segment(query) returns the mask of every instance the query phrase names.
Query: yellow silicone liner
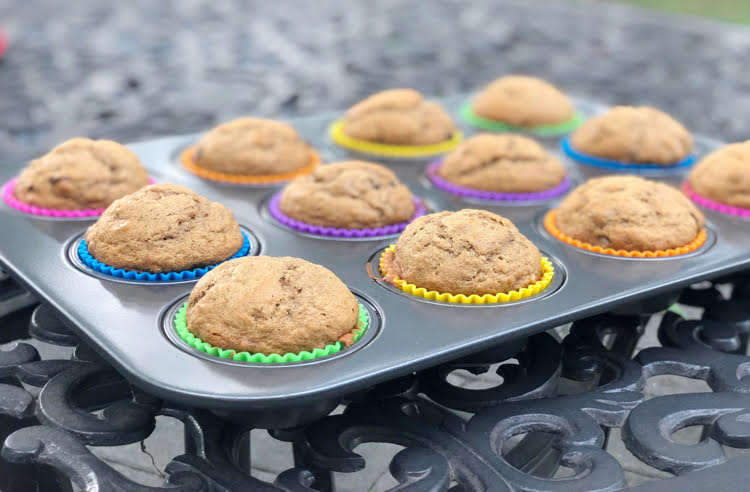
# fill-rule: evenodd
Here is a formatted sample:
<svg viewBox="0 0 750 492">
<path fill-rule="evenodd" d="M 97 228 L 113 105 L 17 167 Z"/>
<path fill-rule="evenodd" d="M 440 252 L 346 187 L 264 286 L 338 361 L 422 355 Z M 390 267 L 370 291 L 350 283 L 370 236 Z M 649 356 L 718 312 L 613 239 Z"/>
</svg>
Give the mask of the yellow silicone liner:
<svg viewBox="0 0 750 492">
<path fill-rule="evenodd" d="M 314 151 L 311 152 L 310 163 L 304 167 L 294 171 L 286 173 L 267 175 L 242 175 L 223 173 L 202 168 L 196 164 L 194 159 L 195 147 L 191 146 L 184 150 L 180 157 L 180 161 L 185 168 L 192 173 L 202 178 L 214 181 L 229 183 L 257 185 L 272 184 L 291 180 L 297 177 L 309 174 L 321 163 L 320 156 Z"/>
<path fill-rule="evenodd" d="M 335 143 L 350 150 L 373 155 L 395 158 L 413 158 L 428 157 L 446 153 L 457 147 L 464 138 L 460 130 L 456 130 L 450 139 L 436 144 L 407 146 L 405 145 L 393 145 L 367 141 L 353 138 L 344 133 L 343 129 L 344 125 L 343 120 L 336 120 L 329 128 L 329 134 Z"/>
<path fill-rule="evenodd" d="M 467 304 L 482 304 L 505 303 L 526 298 L 539 293 L 548 287 L 554 276 L 554 267 L 549 259 L 545 257 L 541 257 L 542 278 L 526 287 L 505 293 L 478 295 L 474 294 L 470 295 L 443 293 L 417 286 L 406 281 L 393 274 L 388 272 L 387 265 L 392 260 L 395 250 L 395 245 L 391 245 L 381 254 L 379 264 L 380 271 L 386 281 L 395 285 L 402 291 L 422 298 L 452 303 Z"/>
<path fill-rule="evenodd" d="M 555 238 L 569 245 L 588 251 L 607 255 L 634 258 L 654 258 L 678 256 L 692 252 L 698 249 L 706 242 L 707 236 L 706 230 L 702 229 L 693 241 L 686 245 L 678 248 L 673 248 L 665 250 L 645 251 L 616 250 L 612 248 L 605 248 L 580 241 L 562 233 L 556 226 L 556 210 L 551 210 L 546 215 L 544 219 L 544 225 L 547 231 Z"/>
</svg>

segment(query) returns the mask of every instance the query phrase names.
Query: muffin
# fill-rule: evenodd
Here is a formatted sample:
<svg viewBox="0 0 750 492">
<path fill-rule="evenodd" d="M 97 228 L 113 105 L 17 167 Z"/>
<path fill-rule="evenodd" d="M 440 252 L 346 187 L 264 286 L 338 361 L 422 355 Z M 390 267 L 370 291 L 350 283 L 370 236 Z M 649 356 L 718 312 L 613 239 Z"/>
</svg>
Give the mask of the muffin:
<svg viewBox="0 0 750 492">
<path fill-rule="evenodd" d="M 543 80 L 535 77 L 518 75 L 509 75 L 497 79 L 482 90 L 474 100 L 471 108 L 474 114 L 480 117 L 505 123 L 512 126 L 531 128 L 543 125 L 553 125 L 568 122 L 576 116 L 576 110 L 566 95 L 554 86 Z"/>
<path fill-rule="evenodd" d="M 30 162 L 18 177 L 14 189 L 14 195 L 20 201 L 26 204 L 50 209 L 69 210 L 98 209 L 105 208 L 117 199 L 148 185 L 148 175 L 135 153 L 118 143 L 110 140 L 93 140 L 86 138 L 74 138 L 55 147 L 48 153 Z"/>
<path fill-rule="evenodd" d="M 231 211 L 222 205 L 211 201 L 182 186 L 171 184 L 156 184 L 142 189 L 118 200 L 108 207 L 96 223 L 87 230 L 85 238 L 89 253 L 99 262 L 117 268 L 155 273 L 188 270 L 212 265 L 227 259 L 239 251 L 243 245 L 244 237 Z"/>
<path fill-rule="evenodd" d="M 380 92 L 365 99 L 350 108 L 344 117 L 342 130 L 345 135 L 358 140 L 401 146 L 421 146 L 440 143 L 450 140 L 456 132 L 456 126 L 446 111 L 436 103 L 425 101 L 420 93 L 411 89 L 393 89 Z"/>
<path fill-rule="evenodd" d="M 216 127 L 207 133 L 197 144 L 193 156 L 194 164 L 202 169 L 219 173 L 233 175 L 252 176 L 285 174 L 301 170 L 310 164 L 313 153 L 311 148 L 298 134 L 294 128 L 284 123 L 272 120 L 246 117 L 236 119 Z"/>
<path fill-rule="evenodd" d="M 700 195 L 719 203 L 750 210 L 750 140 L 743 143 L 737 143 L 725 146 L 713 152 L 700 161 L 693 169 L 688 178 L 688 182 L 691 188 Z"/>
<path fill-rule="evenodd" d="M 563 234 L 590 245 L 628 251 L 658 251 L 681 247 L 694 241 L 703 228 L 705 220 L 703 215 L 683 193 L 668 185 L 634 176 L 607 176 L 590 180 L 576 189 L 563 200 L 556 212 L 556 226 Z"/>
<path fill-rule="evenodd" d="M 588 120 L 572 135 L 570 143 L 574 149 L 587 155 L 622 163 L 651 164 L 662 166 L 674 165 L 685 159 L 690 155 L 693 145 L 691 134 L 684 126 L 662 111 L 649 107 L 616 106 L 605 113 Z"/>
<path fill-rule="evenodd" d="M 504 293 L 523 288 L 542 279 L 542 259 L 538 248 L 519 232 L 513 223 L 504 217 L 482 210 L 464 209 L 456 212 L 446 211 L 419 217 L 407 227 L 399 238 L 393 250 L 392 257 L 386 259 L 386 278 L 395 276 L 419 287 L 434 291 L 454 294 L 477 295 Z"/>
<path fill-rule="evenodd" d="M 506 134 L 481 134 L 469 139 L 444 157 L 443 162 L 437 172 L 445 180 L 464 187 L 495 192 L 526 193 L 552 189 L 561 184 L 566 174 L 565 167 L 554 157 L 532 139 L 521 136 Z"/>
<path fill-rule="evenodd" d="M 344 161 L 319 167 L 312 174 L 295 179 L 283 190 L 280 201 L 280 210 L 288 216 L 306 223 L 329 227 L 352 229 L 375 228 L 408 221 L 415 213 L 415 206 L 412 194 L 406 186 L 400 183 L 397 177 L 390 169 L 374 163 L 359 161 Z"/>
<path fill-rule="evenodd" d="M 282 354 L 313 350 L 340 341 L 350 345 L 358 322 L 359 304 L 354 296 L 340 279 L 325 267 L 297 258 L 286 257 L 278 258 L 260 256 L 240 258 L 221 264 L 204 276 L 195 286 L 188 298 L 186 316 L 188 330 L 204 341 L 220 348 L 264 354 Z"/>
</svg>

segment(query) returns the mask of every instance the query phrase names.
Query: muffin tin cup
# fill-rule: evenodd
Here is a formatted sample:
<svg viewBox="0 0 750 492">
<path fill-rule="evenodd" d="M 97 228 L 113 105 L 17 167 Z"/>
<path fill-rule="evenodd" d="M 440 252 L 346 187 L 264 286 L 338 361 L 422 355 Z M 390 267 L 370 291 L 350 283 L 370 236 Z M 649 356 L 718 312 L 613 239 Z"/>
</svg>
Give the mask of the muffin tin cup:
<svg viewBox="0 0 750 492">
<path fill-rule="evenodd" d="M 750 209 L 732 206 L 715 201 L 697 193 L 690 185 L 688 181 L 684 181 L 681 188 L 684 193 L 695 203 L 703 207 L 723 214 L 730 215 L 747 219 L 750 219 Z"/>
<path fill-rule="evenodd" d="M 339 353 L 355 345 L 365 334 L 370 326 L 370 317 L 366 308 L 360 302 L 357 327 L 352 330 L 353 336 L 352 345 L 346 346 L 342 341 L 337 341 L 322 348 L 316 348 L 311 351 L 303 351 L 298 353 L 274 354 L 251 353 L 244 351 L 238 352 L 234 350 L 220 348 L 203 341 L 192 333 L 187 326 L 186 315 L 187 301 L 175 312 L 172 323 L 172 329 L 177 333 L 181 340 L 191 347 L 206 354 L 222 359 L 228 359 L 239 362 L 258 364 L 271 364 L 303 362 L 326 357 Z"/>
<path fill-rule="evenodd" d="M 502 293 L 478 295 L 474 294 L 468 295 L 462 294 L 442 293 L 412 284 L 393 273 L 391 268 L 395 251 L 395 245 L 391 245 L 382 252 L 379 261 L 379 269 L 385 281 L 395 286 L 404 292 L 421 298 L 457 304 L 498 304 L 521 300 L 538 294 L 548 288 L 554 277 L 555 271 L 553 264 L 548 258 L 542 257 L 541 261 L 542 271 L 542 278 L 526 287 L 508 292 Z"/>
<path fill-rule="evenodd" d="M 283 212 L 280 207 L 280 203 L 282 192 L 278 192 L 269 200 L 268 209 L 270 216 L 281 224 L 299 232 L 319 236 L 338 238 L 375 238 L 401 233 L 409 223 L 426 213 L 427 209 L 422 200 L 417 197 L 413 197 L 413 201 L 415 208 L 414 214 L 408 221 L 375 228 L 337 228 L 317 225 L 304 222 L 290 217 Z"/>
<path fill-rule="evenodd" d="M 528 202 L 537 202 L 556 198 L 566 193 L 571 188 L 571 181 L 569 177 L 565 176 L 560 184 L 553 188 L 546 190 L 535 192 L 496 192 L 466 187 L 458 185 L 447 180 L 440 176 L 438 172 L 443 163 L 441 158 L 427 165 L 426 174 L 430 182 L 437 188 L 445 192 L 467 198 L 498 202 L 513 202 L 517 203 Z"/>
<path fill-rule="evenodd" d="M 188 270 L 156 273 L 146 272 L 142 272 L 109 266 L 95 259 L 88 250 L 85 239 L 80 239 L 75 247 L 77 256 L 82 265 L 94 272 L 114 279 L 118 279 L 148 283 L 156 283 L 190 281 L 198 279 L 223 262 L 248 255 L 251 251 L 251 243 L 247 234 L 242 230 L 243 239 L 243 243 L 240 249 L 233 255 L 225 260 L 210 266 Z"/>
<path fill-rule="evenodd" d="M 590 244 L 571 237 L 559 230 L 556 224 L 556 215 L 557 211 L 553 209 L 546 213 L 543 220 L 543 224 L 546 231 L 553 237 L 564 243 L 585 251 L 608 256 L 628 258 L 659 258 L 680 257 L 697 251 L 707 243 L 708 234 L 706 229 L 701 229 L 695 239 L 688 244 L 678 248 L 671 248 L 666 250 L 642 251 L 616 250 L 612 248 L 606 248 Z"/>
<path fill-rule="evenodd" d="M 329 134 L 334 143 L 346 149 L 360 153 L 378 157 L 382 157 L 392 159 L 417 159 L 444 154 L 454 149 L 460 144 L 463 139 L 463 135 L 461 131 L 457 129 L 454 133 L 451 139 L 434 144 L 426 145 L 415 145 L 411 146 L 386 144 L 361 140 L 353 138 L 345 134 L 343 130 L 344 125 L 343 120 L 336 120 L 329 128 Z"/>
<path fill-rule="evenodd" d="M 55 209 L 36 206 L 28 204 L 17 199 L 14 194 L 15 186 L 17 182 L 17 178 L 13 178 L 6 182 L 2 189 L 2 196 L 5 203 L 12 208 L 26 214 L 49 218 L 70 219 L 93 218 L 100 216 L 105 210 L 105 208 L 80 209 Z M 149 176 L 149 184 L 154 184 L 155 180 Z"/>
<path fill-rule="evenodd" d="M 595 156 L 584 153 L 574 148 L 571 141 L 570 137 L 566 137 L 560 143 L 561 148 L 565 155 L 577 162 L 596 167 L 610 170 L 630 172 L 661 173 L 665 173 L 680 172 L 694 164 L 696 160 L 696 154 L 691 154 L 682 160 L 673 164 L 663 165 L 652 163 L 646 163 L 624 162 Z"/>
<path fill-rule="evenodd" d="M 546 124 L 528 127 L 513 125 L 504 122 L 483 117 L 476 114 L 473 110 L 471 102 L 466 102 L 461 106 L 460 113 L 464 121 L 475 128 L 486 131 L 499 132 L 528 134 L 540 137 L 558 137 L 563 136 L 575 130 L 583 123 L 584 119 L 583 115 L 578 110 L 571 119 L 555 124 Z"/>
<path fill-rule="evenodd" d="M 210 170 L 202 168 L 196 164 L 194 158 L 195 146 L 190 146 L 182 151 L 179 158 L 180 162 L 185 169 L 201 178 L 216 182 L 243 185 L 268 186 L 290 181 L 297 177 L 307 175 L 313 172 L 317 166 L 321 164 L 321 159 L 319 154 L 313 150 L 311 153 L 310 162 L 303 168 L 291 172 L 285 173 L 262 175 L 244 175 L 224 173 Z"/>
</svg>

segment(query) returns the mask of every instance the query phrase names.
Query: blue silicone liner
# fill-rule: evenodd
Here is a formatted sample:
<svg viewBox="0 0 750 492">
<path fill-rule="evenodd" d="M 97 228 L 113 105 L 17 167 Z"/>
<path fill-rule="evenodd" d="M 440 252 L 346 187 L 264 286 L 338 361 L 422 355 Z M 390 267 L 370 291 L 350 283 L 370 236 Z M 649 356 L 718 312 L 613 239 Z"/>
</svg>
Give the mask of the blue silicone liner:
<svg viewBox="0 0 750 492">
<path fill-rule="evenodd" d="M 216 264 L 191 270 L 185 270 L 178 272 L 163 272 L 159 273 L 141 272 L 112 267 L 96 260 L 89 252 L 85 239 L 81 240 L 77 249 L 78 255 L 81 260 L 86 266 L 99 273 L 110 276 L 130 280 L 136 280 L 148 282 L 161 282 L 193 280 L 201 277 L 224 261 L 226 261 L 248 255 L 250 248 L 250 241 L 245 232 L 242 232 L 243 238 L 243 243 L 241 247 L 233 256 Z"/>
<path fill-rule="evenodd" d="M 582 153 L 574 148 L 570 141 L 570 137 L 566 137 L 561 142 L 561 147 L 565 154 L 575 160 L 585 164 L 609 169 L 629 171 L 646 170 L 665 170 L 685 168 L 691 166 L 696 160 L 696 154 L 690 154 L 684 159 L 676 163 L 667 165 L 662 165 L 651 163 L 634 163 L 622 162 L 590 155 Z"/>
</svg>

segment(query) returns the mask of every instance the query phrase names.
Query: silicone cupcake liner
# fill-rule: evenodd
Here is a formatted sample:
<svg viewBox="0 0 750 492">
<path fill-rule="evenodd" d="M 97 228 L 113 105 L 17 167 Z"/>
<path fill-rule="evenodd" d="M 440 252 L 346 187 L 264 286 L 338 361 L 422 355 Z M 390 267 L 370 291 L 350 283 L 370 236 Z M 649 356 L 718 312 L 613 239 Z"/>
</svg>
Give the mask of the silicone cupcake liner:
<svg viewBox="0 0 750 492">
<path fill-rule="evenodd" d="M 616 250 L 612 248 L 605 248 L 580 241 L 569 236 L 560 231 L 556 225 L 556 210 L 551 210 L 546 215 L 544 219 L 544 226 L 548 233 L 557 239 L 569 245 L 588 251 L 613 256 L 633 258 L 657 258 L 672 257 L 686 254 L 695 251 L 705 244 L 707 237 L 707 233 L 705 229 L 701 230 L 693 241 L 686 245 L 678 248 L 671 248 L 666 250 L 642 251 Z"/>
<path fill-rule="evenodd" d="M 483 117 L 478 115 L 473 111 L 471 102 L 467 102 L 462 105 L 460 112 L 462 117 L 466 122 L 475 127 L 486 131 L 501 132 L 527 133 L 543 137 L 552 137 L 564 135 L 571 132 L 579 127 L 584 121 L 583 115 L 577 111 L 571 119 L 555 124 L 546 124 L 529 127 L 512 125 L 504 122 Z"/>
<path fill-rule="evenodd" d="M 515 202 L 530 201 L 548 200 L 562 195 L 569 190 L 571 183 L 570 179 L 566 175 L 560 184 L 553 188 L 547 190 L 536 192 L 513 193 L 509 192 L 495 192 L 466 187 L 458 185 L 447 180 L 440 176 L 438 172 L 443 163 L 441 158 L 428 165 L 427 170 L 427 175 L 431 182 L 438 188 L 444 191 L 452 194 L 470 198 L 474 198 L 493 201 L 511 201 Z"/>
<path fill-rule="evenodd" d="M 622 162 L 590 155 L 581 152 L 572 147 L 569 136 L 561 141 L 561 147 L 565 154 L 576 161 L 586 164 L 594 166 L 608 169 L 630 171 L 647 170 L 676 170 L 686 168 L 692 165 L 696 160 L 696 154 L 691 154 L 682 160 L 673 164 L 665 165 L 661 165 L 653 163 L 636 163 Z"/>
<path fill-rule="evenodd" d="M 239 352 L 229 349 L 221 349 L 201 340 L 188 330 L 186 319 L 187 302 L 175 313 L 174 328 L 182 340 L 192 347 L 204 353 L 226 359 L 251 363 L 283 363 L 298 362 L 327 356 L 337 353 L 346 348 L 342 342 L 338 341 L 323 348 L 316 348 L 311 351 L 303 351 L 298 353 L 274 354 L 267 355 L 259 353 Z M 362 304 L 359 304 L 359 314 L 357 326 L 354 332 L 353 344 L 359 341 L 369 327 L 370 319 L 367 311 Z"/>
<path fill-rule="evenodd" d="M 330 237 L 353 238 L 368 238 L 389 235 L 399 233 L 404 230 L 410 222 L 426 213 L 426 208 L 421 199 L 414 197 L 413 200 L 415 208 L 414 216 L 408 221 L 375 228 L 363 228 L 359 229 L 355 228 L 350 229 L 329 227 L 311 224 L 297 220 L 283 213 L 280 207 L 281 192 L 274 195 L 269 203 L 269 211 L 272 217 L 282 224 L 300 232 L 317 235 Z"/>
<path fill-rule="evenodd" d="M 337 144 L 345 148 L 358 152 L 382 157 L 393 158 L 416 158 L 429 157 L 446 153 L 456 148 L 463 138 L 463 136 L 460 130 L 456 130 L 451 139 L 434 144 L 426 145 L 412 145 L 414 146 L 384 144 L 356 139 L 345 134 L 343 130 L 344 125 L 343 120 L 337 120 L 329 127 L 329 133 L 333 141 Z"/>
<path fill-rule="evenodd" d="M 12 208 L 27 214 L 47 217 L 60 218 L 77 218 L 96 217 L 101 215 L 105 210 L 104 208 L 90 209 L 74 209 L 70 210 L 62 209 L 54 209 L 35 206 L 23 202 L 17 199 L 14 194 L 14 189 L 18 178 L 14 178 L 5 183 L 2 189 L 2 197 L 6 204 Z M 155 183 L 154 179 L 149 176 L 149 184 Z"/>
<path fill-rule="evenodd" d="M 95 271 L 110 276 L 130 280 L 138 280 L 148 282 L 160 282 L 193 280 L 201 277 L 221 263 L 247 255 L 250 249 L 250 240 L 246 234 L 242 231 L 243 239 L 243 243 L 241 247 L 235 254 L 219 263 L 205 267 L 188 270 L 156 273 L 146 272 L 141 272 L 113 267 L 100 262 L 91 255 L 88 249 L 85 239 L 81 240 L 78 246 L 78 256 L 85 265 Z"/>
<path fill-rule="evenodd" d="M 192 173 L 200 177 L 208 180 L 226 183 L 250 185 L 270 185 L 279 183 L 289 181 L 299 176 L 310 174 L 321 162 L 320 156 L 314 151 L 311 154 L 310 163 L 302 168 L 291 172 L 265 175 L 243 175 L 223 173 L 202 168 L 195 163 L 194 159 L 195 147 L 191 146 L 184 150 L 180 156 L 180 160 L 183 166 Z"/>
<path fill-rule="evenodd" d="M 526 298 L 539 293 L 548 287 L 554 276 L 554 267 L 549 259 L 545 257 L 541 257 L 542 278 L 526 287 L 504 293 L 478 295 L 474 294 L 470 295 L 442 293 L 414 285 L 388 271 L 395 251 L 395 245 L 391 245 L 380 255 L 379 268 L 386 281 L 394 285 L 404 292 L 423 298 L 451 303 L 470 304 L 482 304 L 505 303 Z"/>
<path fill-rule="evenodd" d="M 708 209 L 725 214 L 737 216 L 744 218 L 750 219 L 750 209 L 743 208 L 721 203 L 710 199 L 704 196 L 699 194 L 689 185 L 688 181 L 684 181 L 682 187 L 682 191 L 693 201 L 697 204 Z"/>
</svg>

